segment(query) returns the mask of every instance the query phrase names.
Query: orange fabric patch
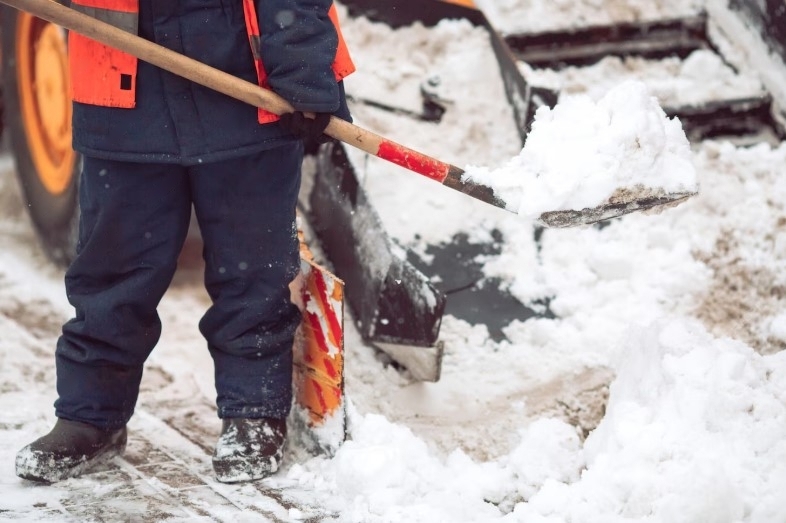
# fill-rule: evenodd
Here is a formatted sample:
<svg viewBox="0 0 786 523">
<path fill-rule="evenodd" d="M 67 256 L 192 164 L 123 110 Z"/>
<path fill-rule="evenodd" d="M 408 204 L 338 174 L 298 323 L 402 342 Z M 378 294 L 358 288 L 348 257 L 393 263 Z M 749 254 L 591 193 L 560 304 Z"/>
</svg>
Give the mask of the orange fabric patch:
<svg viewBox="0 0 786 523">
<path fill-rule="evenodd" d="M 68 34 L 69 46 L 69 64 L 72 81 L 70 85 L 72 99 L 77 102 L 108 107 L 133 108 L 135 104 L 137 58 L 78 34 L 72 31 Z"/>
<path fill-rule="evenodd" d="M 356 70 L 355 66 L 352 60 L 347 46 L 340 28 L 336 6 L 333 4 L 329 12 L 329 15 L 336 29 L 338 37 L 338 46 L 335 60 L 333 64 L 333 69 L 338 82 Z"/>
<path fill-rule="evenodd" d="M 254 0 L 244 0 L 244 14 L 249 40 L 255 60 L 258 82 L 261 87 L 268 88 L 267 77 L 261 58 L 255 46 L 259 41 L 260 33 Z M 338 37 L 338 45 L 335 58 L 332 67 L 337 82 L 356 71 L 340 29 L 338 14 L 334 3 L 329 10 L 329 16 L 335 27 Z M 258 121 L 263 124 L 277 121 L 279 116 L 260 108 L 258 112 Z"/>
<path fill-rule="evenodd" d="M 68 57 L 71 80 L 70 93 L 72 100 L 77 102 L 108 107 L 131 108 L 135 106 L 136 79 L 138 58 L 71 31 L 68 35 L 69 52 Z M 82 7 L 95 10 L 96 16 L 101 19 L 103 14 L 109 17 L 114 16 L 127 27 L 136 27 L 136 18 L 138 14 L 138 0 L 74 0 L 75 9 Z"/>
</svg>

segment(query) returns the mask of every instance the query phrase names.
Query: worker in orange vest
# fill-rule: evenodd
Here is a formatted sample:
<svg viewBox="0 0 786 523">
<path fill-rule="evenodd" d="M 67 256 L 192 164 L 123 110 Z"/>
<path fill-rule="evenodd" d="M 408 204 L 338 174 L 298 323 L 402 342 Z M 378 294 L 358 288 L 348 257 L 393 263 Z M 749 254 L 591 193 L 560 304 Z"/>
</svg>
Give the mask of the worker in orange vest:
<svg viewBox="0 0 786 523">
<path fill-rule="evenodd" d="M 278 471 L 282 460 L 291 401 L 292 345 L 301 312 L 290 302 L 289 284 L 300 270 L 295 212 L 305 142 L 319 141 L 331 115 L 350 120 L 341 80 L 354 70 L 339 29 L 332 0 L 72 0 L 72 7 L 226 72 L 272 89 L 291 103 L 296 112 L 281 118 L 193 83 L 75 33 L 68 34 L 73 103 L 73 145 L 84 161 L 80 178 L 80 224 L 76 257 L 66 273 L 66 291 L 76 315 L 64 325 L 56 350 L 57 381 L 56 422 L 52 431 L 19 451 L 16 461 L 16 475 L 33 481 L 51 482 L 73 477 L 124 451 L 127 438 L 126 426 L 135 410 L 144 363 L 159 339 L 162 326 L 156 309 L 173 277 L 194 209 L 204 243 L 205 286 L 213 302 L 198 324 L 214 362 L 217 412 L 223 426 L 212 460 L 217 479 L 226 483 L 258 479 Z"/>
</svg>

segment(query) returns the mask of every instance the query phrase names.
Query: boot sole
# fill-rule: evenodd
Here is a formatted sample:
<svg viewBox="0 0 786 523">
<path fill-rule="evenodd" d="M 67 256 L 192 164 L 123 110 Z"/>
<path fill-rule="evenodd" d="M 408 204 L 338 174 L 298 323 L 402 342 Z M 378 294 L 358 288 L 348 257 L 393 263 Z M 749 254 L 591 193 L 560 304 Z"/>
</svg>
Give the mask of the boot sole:
<svg viewBox="0 0 786 523">
<path fill-rule="evenodd" d="M 93 456 L 83 461 L 70 465 L 57 466 L 54 458 L 50 458 L 45 466 L 28 466 L 27 460 L 16 458 L 16 475 L 21 478 L 32 481 L 43 483 L 53 483 L 81 475 L 90 469 L 106 462 L 119 455 L 124 453 L 127 443 L 127 431 L 121 431 L 115 439 Z"/>
<path fill-rule="evenodd" d="M 213 460 L 213 466 L 216 478 L 219 482 L 226 483 L 235 483 L 259 480 L 270 476 L 277 472 L 280 468 L 281 458 L 277 457 L 271 457 L 263 462 L 252 459 L 237 459 Z"/>
</svg>

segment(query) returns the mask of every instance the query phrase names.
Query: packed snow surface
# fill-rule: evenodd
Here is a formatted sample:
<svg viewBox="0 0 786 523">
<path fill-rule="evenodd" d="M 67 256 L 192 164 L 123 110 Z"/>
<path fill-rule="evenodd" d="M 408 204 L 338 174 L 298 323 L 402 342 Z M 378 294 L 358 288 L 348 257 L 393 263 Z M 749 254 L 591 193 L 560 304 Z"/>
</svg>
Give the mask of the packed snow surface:
<svg viewBox="0 0 786 523">
<path fill-rule="evenodd" d="M 524 147 L 519 154 L 499 169 L 468 166 L 464 178 L 492 188 L 496 196 L 506 202 L 506 208 L 524 216 L 535 218 L 548 211 L 594 208 L 606 203 L 614 193 L 621 189 L 644 188 L 670 193 L 692 193 L 697 191 L 697 182 L 688 141 L 678 120 L 668 118 L 642 82 L 629 81 L 612 88 L 597 104 L 588 96 L 565 97 L 552 109 L 546 106 L 539 108 Z"/>
</svg>

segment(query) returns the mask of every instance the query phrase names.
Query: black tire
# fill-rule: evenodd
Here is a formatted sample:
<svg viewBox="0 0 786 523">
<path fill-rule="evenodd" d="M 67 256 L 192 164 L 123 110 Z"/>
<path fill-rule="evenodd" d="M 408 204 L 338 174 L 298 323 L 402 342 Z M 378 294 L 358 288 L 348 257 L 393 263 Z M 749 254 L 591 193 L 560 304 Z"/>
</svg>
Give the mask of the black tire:
<svg viewBox="0 0 786 523">
<path fill-rule="evenodd" d="M 66 266 L 74 258 L 78 211 L 77 184 L 80 159 L 71 149 L 70 104 L 65 108 L 59 98 L 52 114 L 56 114 L 60 125 L 56 126 L 57 147 L 51 147 L 43 133 L 28 132 L 23 106 L 27 108 L 28 120 L 44 121 L 43 107 L 40 102 L 42 96 L 35 92 L 38 87 L 34 62 L 39 53 L 21 52 L 20 46 L 37 46 L 42 26 L 48 30 L 49 46 L 53 41 L 52 26 L 46 28 L 47 23 L 7 6 L 2 7 L 2 72 L 5 123 L 15 161 L 17 174 L 33 225 L 47 255 L 58 265 Z M 48 168 L 58 176 L 54 191 L 52 181 L 47 185 L 44 175 Z M 48 126 L 34 123 L 30 129 L 42 129 Z M 67 75 L 67 69 L 57 68 L 58 74 Z M 61 78 L 57 76 L 53 85 L 59 88 Z M 31 143 L 39 136 L 38 143 Z M 26 85 L 22 79 L 29 79 Z"/>
</svg>

